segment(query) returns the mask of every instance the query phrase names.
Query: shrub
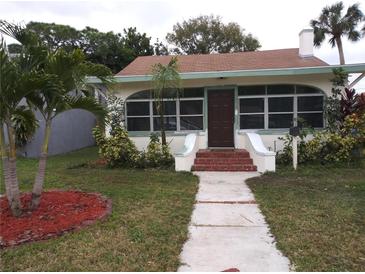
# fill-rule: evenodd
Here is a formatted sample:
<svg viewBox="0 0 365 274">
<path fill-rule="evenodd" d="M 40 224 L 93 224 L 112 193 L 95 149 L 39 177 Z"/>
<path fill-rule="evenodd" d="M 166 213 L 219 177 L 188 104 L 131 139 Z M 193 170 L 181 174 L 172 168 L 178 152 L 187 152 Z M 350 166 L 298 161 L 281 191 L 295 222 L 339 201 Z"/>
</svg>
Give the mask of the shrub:
<svg viewBox="0 0 365 274">
<path fill-rule="evenodd" d="M 96 143 L 99 148 L 99 153 L 106 162 L 109 167 L 124 167 L 147 168 L 151 167 L 154 168 L 168 168 L 174 165 L 174 158 L 170 152 L 168 145 L 161 145 L 158 135 L 154 134 L 151 134 L 149 144 L 147 148 L 147 152 L 139 152 L 132 140 L 129 139 L 127 131 L 120 127 L 114 127 L 113 130 L 114 134 L 106 138 L 102 131 L 98 126 L 93 131 L 93 132 Z"/>
<path fill-rule="evenodd" d="M 292 146 L 293 138 L 291 135 L 287 134 L 283 137 L 279 137 L 278 139 L 283 141 L 284 143 L 283 150 L 278 152 L 277 157 L 277 162 L 280 164 L 288 164 L 292 162 Z M 300 131 L 298 146 L 298 163 L 303 163 L 307 161 L 308 157 L 306 151 L 306 139 L 308 135 L 314 131 L 310 128 L 306 128 Z"/>
<path fill-rule="evenodd" d="M 99 153 L 107 162 L 108 166 L 113 167 L 119 166 L 132 167 L 137 167 L 140 161 L 140 154 L 135 145 L 129 138 L 126 130 L 120 127 L 115 127 L 113 135 L 109 137 L 105 137 L 105 136 L 98 126 L 93 131 L 97 146 L 99 147 Z"/>
<path fill-rule="evenodd" d="M 124 123 L 124 103 L 122 99 L 117 97 L 113 95 L 107 97 L 107 109 L 109 114 L 110 120 L 110 128 L 109 132 L 111 136 L 115 134 L 115 129 L 121 127 Z"/>
<path fill-rule="evenodd" d="M 306 144 L 306 149 L 307 159 L 312 161 L 324 163 L 337 162 L 345 162 L 351 160 L 352 152 L 356 144 L 356 140 L 353 136 L 349 135 L 344 137 L 337 133 L 329 132 L 321 132 L 316 134 L 315 134 L 314 138 Z"/>
<path fill-rule="evenodd" d="M 147 164 L 150 167 L 170 167 L 174 164 L 174 159 L 170 152 L 168 145 L 161 145 L 159 138 L 157 134 L 151 134 L 150 137 L 150 141 L 145 155 Z"/>
<path fill-rule="evenodd" d="M 354 113 L 345 117 L 344 121 L 341 126 L 341 129 L 337 132 L 328 131 L 317 132 L 314 134 L 312 139 L 307 142 L 305 141 L 308 131 L 303 131 L 299 137 L 300 137 L 298 144 L 298 163 L 313 162 L 327 163 L 334 162 L 348 162 L 355 156 L 362 156 L 365 145 L 365 113 Z M 293 137 L 288 134 L 284 137 L 279 139 L 284 141 L 284 147 L 282 151 L 278 153 L 277 159 L 278 163 L 287 164 L 292 161 L 292 143 Z"/>
</svg>

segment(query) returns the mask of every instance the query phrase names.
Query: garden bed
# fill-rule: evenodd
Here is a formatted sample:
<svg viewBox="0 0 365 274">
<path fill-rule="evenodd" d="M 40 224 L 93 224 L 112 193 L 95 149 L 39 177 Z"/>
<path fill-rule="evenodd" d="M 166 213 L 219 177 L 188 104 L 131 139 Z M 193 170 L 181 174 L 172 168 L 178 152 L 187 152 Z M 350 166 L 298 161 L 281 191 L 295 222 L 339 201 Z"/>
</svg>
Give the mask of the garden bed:
<svg viewBox="0 0 365 274">
<path fill-rule="evenodd" d="M 22 216 L 17 218 L 12 216 L 5 197 L 0 198 L 0 247 L 7 247 L 21 244 L 27 242 L 42 240 L 58 236 L 70 231 L 89 225 L 104 218 L 111 213 L 111 201 L 96 193 L 88 193 L 77 191 L 66 191 L 54 190 L 54 191 L 43 192 L 39 208 L 33 212 L 28 210 L 31 198 L 31 193 L 24 194 L 21 198 L 23 208 L 24 208 Z"/>
</svg>

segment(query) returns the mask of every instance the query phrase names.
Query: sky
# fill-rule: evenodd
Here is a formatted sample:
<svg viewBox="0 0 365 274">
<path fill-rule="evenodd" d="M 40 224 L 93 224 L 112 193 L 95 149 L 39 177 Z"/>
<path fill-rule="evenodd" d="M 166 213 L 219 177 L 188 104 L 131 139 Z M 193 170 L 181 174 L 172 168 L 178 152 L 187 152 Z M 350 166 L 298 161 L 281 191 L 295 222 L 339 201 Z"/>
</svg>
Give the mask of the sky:
<svg viewBox="0 0 365 274">
<path fill-rule="evenodd" d="M 79 30 L 88 26 L 104 31 L 122 32 L 124 28 L 137 27 L 138 32 L 145 32 L 152 37 L 152 43 L 157 39 L 164 42 L 166 34 L 172 31 L 173 25 L 184 20 L 201 15 L 220 15 L 224 23 L 235 22 L 242 26 L 248 33 L 252 33 L 260 42 L 263 50 L 298 47 L 299 43 L 298 33 L 304 28 L 309 26 L 310 20 L 318 17 L 323 7 L 337 2 L 337 0 L 222 0 L 218 1 L 210 0 L 206 1 L 200 0 L 167 0 L 161 1 L 146 0 L 120 1 L 110 0 L 88 1 L 0 1 L 0 18 L 12 22 L 25 24 L 30 21 L 36 21 L 71 25 Z M 346 63 L 365 63 L 365 37 L 359 42 L 353 43 L 344 39 L 344 48 Z M 326 42 L 319 48 L 315 48 L 315 55 L 330 64 L 339 64 L 337 48 L 333 48 Z M 365 14 L 365 0 L 343 0 L 345 7 L 358 2 L 361 9 Z M 355 87 L 360 91 L 365 91 L 365 78 Z"/>
</svg>

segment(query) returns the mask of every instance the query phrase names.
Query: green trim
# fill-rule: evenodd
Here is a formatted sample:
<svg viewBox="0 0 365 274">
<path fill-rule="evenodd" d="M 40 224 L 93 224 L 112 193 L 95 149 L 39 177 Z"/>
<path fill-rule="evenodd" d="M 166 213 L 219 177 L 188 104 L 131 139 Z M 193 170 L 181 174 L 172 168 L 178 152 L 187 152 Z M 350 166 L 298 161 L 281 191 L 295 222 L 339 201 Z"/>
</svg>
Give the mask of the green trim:
<svg viewBox="0 0 365 274">
<path fill-rule="evenodd" d="M 198 72 L 180 73 L 181 80 L 200 79 L 214 78 L 227 77 L 239 77 L 262 76 L 280 76 L 297 75 L 320 74 L 327 74 L 332 73 L 332 70 L 336 68 L 343 68 L 346 72 L 351 73 L 358 73 L 365 72 L 365 63 L 358 64 L 336 65 L 321 66 L 315 67 L 294 68 L 272 69 L 245 70 L 229 71 Z M 152 80 L 152 75 L 136 75 L 132 76 L 114 76 L 115 83 L 145 82 Z M 94 83 L 101 83 L 100 79 L 91 75 L 90 77 L 87 77 L 86 82 L 91 84 Z"/>
</svg>

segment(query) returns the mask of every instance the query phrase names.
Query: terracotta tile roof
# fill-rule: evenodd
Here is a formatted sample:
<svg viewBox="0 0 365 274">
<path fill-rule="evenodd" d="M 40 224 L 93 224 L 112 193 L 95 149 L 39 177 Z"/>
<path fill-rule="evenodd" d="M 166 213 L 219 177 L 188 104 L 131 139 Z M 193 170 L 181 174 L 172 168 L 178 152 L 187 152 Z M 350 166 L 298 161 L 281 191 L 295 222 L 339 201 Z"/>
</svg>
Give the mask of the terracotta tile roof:
<svg viewBox="0 0 365 274">
<path fill-rule="evenodd" d="M 291 49 L 285 49 L 249 52 L 230 53 L 222 54 L 208 54 L 186 55 L 178 55 L 178 62 L 179 69 L 180 73 L 193 72 L 230 71 L 241 70 L 272 69 L 323 66 L 327 66 L 327 63 L 316 57 L 309 57 L 303 58 L 298 55 L 299 48 L 293 48 Z M 139 75 L 150 75 L 152 66 L 157 63 L 166 64 L 170 61 L 171 56 L 142 56 L 137 58 L 116 75 L 124 76 Z"/>
</svg>

